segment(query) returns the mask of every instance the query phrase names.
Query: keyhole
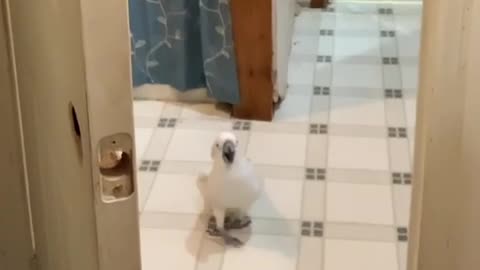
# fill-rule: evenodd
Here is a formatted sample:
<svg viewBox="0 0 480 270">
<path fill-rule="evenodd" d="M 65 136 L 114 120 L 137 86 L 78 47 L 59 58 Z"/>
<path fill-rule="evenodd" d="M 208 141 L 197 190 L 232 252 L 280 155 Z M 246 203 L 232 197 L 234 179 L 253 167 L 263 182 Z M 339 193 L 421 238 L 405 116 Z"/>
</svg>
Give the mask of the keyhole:
<svg viewBox="0 0 480 270">
<path fill-rule="evenodd" d="M 80 138 L 81 136 L 81 132 L 80 127 L 77 116 L 75 108 L 72 104 L 70 104 L 71 112 L 72 121 L 74 130 L 77 137 Z"/>
<path fill-rule="evenodd" d="M 81 131 L 80 126 L 75 108 L 71 102 L 70 101 L 69 108 L 70 118 L 73 131 L 75 144 L 77 149 L 78 157 L 79 157 L 81 161 L 83 156 L 83 151 L 81 141 Z"/>
</svg>

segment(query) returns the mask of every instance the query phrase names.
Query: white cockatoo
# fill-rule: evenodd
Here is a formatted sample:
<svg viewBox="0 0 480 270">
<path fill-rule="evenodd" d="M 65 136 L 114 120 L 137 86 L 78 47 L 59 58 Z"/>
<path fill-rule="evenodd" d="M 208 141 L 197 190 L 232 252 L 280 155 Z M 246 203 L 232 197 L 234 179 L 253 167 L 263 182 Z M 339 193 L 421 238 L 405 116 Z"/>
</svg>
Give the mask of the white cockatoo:
<svg viewBox="0 0 480 270">
<path fill-rule="evenodd" d="M 211 154 L 213 161 L 213 165 L 207 180 L 206 189 L 206 196 L 207 204 L 211 209 L 213 215 L 209 223 L 208 233 L 212 236 L 224 238 L 225 243 L 237 246 L 242 244 L 239 240 L 228 233 L 229 229 L 240 229 L 249 226 L 251 222 L 248 213 L 251 207 L 261 194 L 263 185 L 262 179 L 256 174 L 252 163 L 247 159 L 237 150 L 238 144 L 238 140 L 234 134 L 230 132 L 221 132 L 212 146 Z"/>
</svg>

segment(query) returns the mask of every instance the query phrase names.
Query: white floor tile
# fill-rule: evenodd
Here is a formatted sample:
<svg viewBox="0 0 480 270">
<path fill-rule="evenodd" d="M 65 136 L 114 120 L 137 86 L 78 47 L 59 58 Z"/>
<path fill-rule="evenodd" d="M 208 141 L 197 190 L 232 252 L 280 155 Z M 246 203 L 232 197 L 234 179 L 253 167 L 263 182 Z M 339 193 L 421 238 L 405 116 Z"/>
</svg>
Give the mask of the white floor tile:
<svg viewBox="0 0 480 270">
<path fill-rule="evenodd" d="M 155 177 L 155 173 L 153 172 L 138 172 L 137 175 L 138 202 L 139 210 L 143 210 L 151 190 L 152 189 Z"/>
<path fill-rule="evenodd" d="M 313 84 L 309 84 L 311 85 L 288 85 L 287 94 L 289 98 L 289 95 L 302 95 L 311 96 L 313 92 Z M 286 100 L 287 99 L 283 100 L 286 101 Z"/>
<path fill-rule="evenodd" d="M 183 231 L 142 228 L 141 231 L 141 243 L 142 269 L 147 270 L 170 269 L 195 270 L 196 255 L 199 250 L 202 232 Z"/>
<path fill-rule="evenodd" d="M 191 119 L 212 118 L 219 118 L 228 119 L 230 116 L 228 111 L 223 108 L 218 107 L 216 104 L 189 104 L 184 106 L 181 114 L 181 118 Z"/>
<path fill-rule="evenodd" d="M 386 139 L 372 138 L 347 137 L 331 136 L 329 142 L 329 151 L 328 164 L 329 168 L 346 169 L 382 170 L 387 171 L 389 168 L 389 164 L 387 151 L 388 151 Z"/>
<path fill-rule="evenodd" d="M 357 269 L 380 270 L 398 270 L 397 254 L 395 244 L 396 243 L 378 242 L 366 242 L 358 241 L 336 240 L 326 240 L 325 249 L 325 270 L 342 270 Z"/>
<path fill-rule="evenodd" d="M 297 237 L 274 236 L 258 235 L 252 235 L 248 242 L 241 249 L 228 249 L 225 254 L 224 259 L 223 270 L 263 269 L 288 270 L 294 270 L 296 266 L 296 262 L 298 246 Z"/>
<path fill-rule="evenodd" d="M 395 213 L 395 220 L 397 225 L 405 227 L 409 226 L 410 217 L 411 197 L 411 185 L 395 185 L 393 190 Z"/>
<path fill-rule="evenodd" d="M 172 103 L 174 102 L 165 104 L 162 114 L 162 117 L 165 118 L 176 118 L 180 117 L 184 104 L 180 103 Z"/>
<path fill-rule="evenodd" d="M 177 213 L 161 212 L 143 212 L 140 217 L 140 227 L 145 228 L 152 228 L 174 230 L 180 230 L 193 231 L 195 230 L 204 232 L 206 230 L 207 216 L 201 216 L 190 214 Z"/>
<path fill-rule="evenodd" d="M 384 57 L 397 57 L 398 55 L 398 44 L 396 39 L 394 38 L 381 38 L 381 55 Z"/>
<path fill-rule="evenodd" d="M 298 259 L 297 270 L 315 270 L 322 269 L 323 261 L 323 243 L 322 239 L 310 237 L 302 237 L 301 240 L 300 254 Z"/>
<path fill-rule="evenodd" d="M 377 10 L 377 5 L 368 3 L 363 3 L 360 1 L 358 1 L 354 3 L 342 2 L 336 2 L 335 5 L 335 9 L 337 13 L 358 14 L 373 14 L 377 13 L 378 9 Z"/>
<path fill-rule="evenodd" d="M 154 130 L 153 128 L 135 128 L 135 144 L 136 156 L 137 164 L 139 164 L 148 146 Z"/>
<path fill-rule="evenodd" d="M 353 14 L 341 13 L 336 15 L 336 29 L 343 30 L 357 30 L 378 31 L 379 29 L 378 16 L 375 14 Z"/>
<path fill-rule="evenodd" d="M 372 241 L 393 242 L 397 241 L 398 234 L 397 233 L 397 228 L 392 226 L 386 225 L 374 225 L 370 224 L 350 223 L 339 223 L 329 222 L 325 224 L 325 238 L 330 239 L 338 239 L 362 241 Z"/>
<path fill-rule="evenodd" d="M 330 104 L 330 97 L 326 96 L 319 96 L 317 95 L 312 97 L 312 102 L 310 116 L 310 120 L 311 122 L 320 123 L 328 123 L 330 111 L 329 112 Z"/>
<path fill-rule="evenodd" d="M 398 247 L 399 261 L 399 266 L 400 264 L 399 270 L 407 270 L 408 247 L 408 243 L 399 243 Z"/>
<path fill-rule="evenodd" d="M 405 112 L 407 117 L 407 123 L 408 127 L 414 127 L 416 124 L 416 118 L 417 102 L 416 98 L 406 98 L 405 100 L 404 98 L 405 108 Z"/>
<path fill-rule="evenodd" d="M 319 40 L 318 36 L 314 36 L 296 35 L 297 36 L 293 36 L 291 52 L 293 53 L 300 54 L 311 54 L 315 55 L 317 51 L 319 42 Z"/>
<path fill-rule="evenodd" d="M 207 162 L 211 160 L 210 154 L 211 152 L 211 147 L 219 133 L 220 132 L 215 131 L 205 130 L 181 129 L 177 129 L 174 133 L 165 156 L 165 160 L 180 161 L 200 161 Z"/>
<path fill-rule="evenodd" d="M 144 154 L 143 159 L 152 160 L 162 160 L 164 156 L 173 134 L 174 130 L 170 128 L 157 128 L 153 133 L 149 144 Z"/>
<path fill-rule="evenodd" d="M 148 117 L 159 118 L 164 108 L 165 104 L 165 102 L 159 101 L 134 101 L 133 104 L 133 108 L 134 114 L 135 116 L 144 117 Z"/>
<path fill-rule="evenodd" d="M 389 225 L 393 225 L 393 216 L 392 195 L 391 187 L 387 185 L 374 185 L 356 184 L 334 183 L 329 183 L 327 186 L 327 222 L 334 222 L 359 223 Z"/>
<path fill-rule="evenodd" d="M 328 136 L 315 134 L 310 134 L 308 137 L 308 145 L 306 155 L 306 166 L 310 168 L 326 168 L 327 164 L 328 150 L 327 152 L 328 146 Z"/>
<path fill-rule="evenodd" d="M 223 244 L 214 241 L 204 240 L 202 242 L 202 246 L 199 253 L 197 265 L 195 270 L 220 270 L 223 263 L 223 256 L 225 248 Z"/>
<path fill-rule="evenodd" d="M 385 105 L 383 99 L 363 98 L 341 97 L 333 96 L 331 100 L 331 115 L 330 122 L 335 124 L 354 125 L 381 126 L 385 126 L 386 122 L 385 117 Z"/>
<path fill-rule="evenodd" d="M 383 68 L 383 83 L 386 90 L 388 88 L 393 89 L 402 89 L 402 83 L 401 70 L 399 66 L 397 65 L 384 65 Z"/>
<path fill-rule="evenodd" d="M 331 86 L 332 84 L 332 64 L 328 63 L 317 63 L 315 66 L 314 86 Z"/>
<path fill-rule="evenodd" d="M 420 52 L 420 35 L 417 31 L 412 33 L 399 35 L 397 38 L 399 46 L 398 45 L 399 52 L 399 56 L 402 57 L 418 57 Z"/>
<path fill-rule="evenodd" d="M 157 175 L 152 189 L 144 210 L 146 212 L 168 212 L 173 213 L 196 214 L 200 213 L 204 207 L 203 198 L 201 193 L 197 184 L 198 176 L 194 175 L 168 174 L 161 174 L 163 173 Z"/>
<path fill-rule="evenodd" d="M 294 85 L 296 84 L 301 85 L 311 85 L 313 84 L 315 68 L 315 63 L 313 62 L 290 61 L 288 71 L 288 83 Z"/>
<path fill-rule="evenodd" d="M 389 147 L 390 163 L 390 167 L 391 171 L 396 172 L 411 172 L 411 171 L 408 140 L 403 138 L 389 138 Z"/>
<path fill-rule="evenodd" d="M 396 29 L 395 16 L 382 16 L 379 18 L 380 24 L 380 28 L 383 30 L 394 30 Z"/>
<path fill-rule="evenodd" d="M 333 49 L 334 43 L 334 38 L 330 36 L 321 36 L 321 38 L 319 40 L 317 55 L 333 55 L 334 53 L 334 47 Z"/>
<path fill-rule="evenodd" d="M 410 0 L 411 4 L 405 5 L 395 5 L 394 8 L 394 13 L 397 15 L 405 15 L 416 16 L 421 19 L 422 11 L 422 1 Z M 421 23 L 418 21 L 417 19 L 417 23 Z"/>
<path fill-rule="evenodd" d="M 323 13 L 322 16 L 320 23 L 320 28 L 323 29 L 334 29 L 336 25 L 336 15 L 334 14 Z"/>
<path fill-rule="evenodd" d="M 284 101 L 280 105 L 279 109 L 275 113 L 274 117 L 274 121 L 297 122 L 308 122 L 310 114 L 311 99 L 311 95 L 298 95 L 288 94 Z"/>
<path fill-rule="evenodd" d="M 325 183 L 321 181 L 306 181 L 304 184 L 303 202 L 302 211 L 303 209 L 302 218 L 304 220 L 315 220 L 313 221 L 325 220 L 325 203 L 326 199 L 325 190 Z"/>
<path fill-rule="evenodd" d="M 336 60 L 343 60 L 347 59 L 351 57 L 366 56 L 375 57 L 380 58 L 380 41 L 378 37 L 355 37 L 343 36 L 339 36 L 335 38 L 335 52 L 334 50 Z"/>
<path fill-rule="evenodd" d="M 333 68 L 333 78 L 332 87 L 353 87 L 370 88 L 374 88 L 378 89 L 383 87 L 382 84 L 382 71 L 381 66 L 377 65 L 345 64 L 335 64 Z"/>
<path fill-rule="evenodd" d="M 404 90 L 405 88 L 412 89 L 417 89 L 418 87 L 418 73 L 419 71 L 417 66 L 403 65 L 401 67 L 401 71 L 402 83 Z"/>
<path fill-rule="evenodd" d="M 308 33 L 312 34 L 317 33 L 320 28 L 320 24 L 323 19 L 321 14 L 317 12 L 311 12 L 305 11 L 307 12 L 301 12 L 297 17 L 294 24 L 296 34 L 297 33 Z"/>
<path fill-rule="evenodd" d="M 395 16 L 395 21 L 396 31 L 400 34 L 416 33 L 420 32 L 421 28 L 421 23 L 422 17 L 417 15 L 411 15 L 403 16 L 405 15 L 401 15 L 399 16 Z"/>
<path fill-rule="evenodd" d="M 281 179 L 270 179 L 266 178 L 264 182 L 264 193 L 251 209 L 251 215 L 254 217 L 270 218 L 285 219 L 300 219 L 301 215 L 302 191 L 302 181 L 289 179 L 285 180 Z"/>
<path fill-rule="evenodd" d="M 252 159 L 253 162 L 259 164 L 263 164 L 287 166 L 304 166 L 305 162 L 306 139 L 306 135 L 258 132 L 253 132 L 250 137 L 249 144 L 247 151 L 247 156 Z"/>
</svg>

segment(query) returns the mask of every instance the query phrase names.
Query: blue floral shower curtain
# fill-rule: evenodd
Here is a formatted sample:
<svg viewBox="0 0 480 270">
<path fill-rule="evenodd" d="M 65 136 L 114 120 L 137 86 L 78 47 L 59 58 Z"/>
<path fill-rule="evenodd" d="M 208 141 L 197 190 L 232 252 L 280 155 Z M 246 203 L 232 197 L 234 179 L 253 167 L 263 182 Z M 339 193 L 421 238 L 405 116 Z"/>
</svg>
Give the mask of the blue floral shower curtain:
<svg viewBox="0 0 480 270">
<path fill-rule="evenodd" d="M 168 84 L 181 91 L 203 87 L 207 87 L 209 95 L 221 102 L 235 104 L 240 101 L 231 23 L 229 0 L 129 0 L 129 5 L 132 51 L 132 67 L 134 86 L 139 86 L 145 84 Z"/>
</svg>

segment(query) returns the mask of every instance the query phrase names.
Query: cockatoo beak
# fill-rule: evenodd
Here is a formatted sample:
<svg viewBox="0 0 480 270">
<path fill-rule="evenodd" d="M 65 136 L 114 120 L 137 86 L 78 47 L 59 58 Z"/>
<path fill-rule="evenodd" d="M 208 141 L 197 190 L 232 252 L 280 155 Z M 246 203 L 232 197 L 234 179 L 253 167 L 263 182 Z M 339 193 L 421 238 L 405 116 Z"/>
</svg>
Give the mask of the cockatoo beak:
<svg viewBox="0 0 480 270">
<path fill-rule="evenodd" d="M 222 156 L 225 163 L 228 164 L 232 164 L 234 160 L 235 156 L 235 145 L 233 141 L 226 141 L 223 146 L 222 152 Z"/>
</svg>

